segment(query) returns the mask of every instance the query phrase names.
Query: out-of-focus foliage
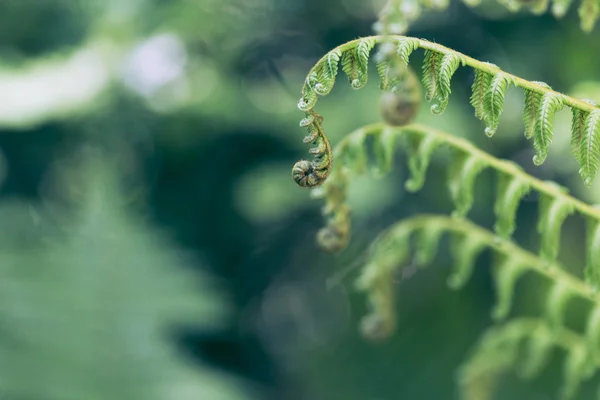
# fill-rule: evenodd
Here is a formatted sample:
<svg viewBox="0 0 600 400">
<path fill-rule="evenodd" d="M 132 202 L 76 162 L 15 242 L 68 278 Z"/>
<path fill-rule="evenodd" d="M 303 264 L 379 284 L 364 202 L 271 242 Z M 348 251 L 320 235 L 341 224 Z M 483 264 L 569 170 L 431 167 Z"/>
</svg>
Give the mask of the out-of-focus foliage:
<svg viewBox="0 0 600 400">
<path fill-rule="evenodd" d="M 86 151 L 78 162 L 72 161 L 67 167 L 70 176 L 64 176 L 64 171 L 57 171 L 56 176 L 63 181 L 48 183 L 65 200 L 65 193 L 70 194 L 69 209 L 57 206 L 56 199 L 48 198 L 46 206 L 9 202 L 0 205 L 0 213 L 6 223 L 3 229 L 0 259 L 2 282 L 0 291 L 2 332 L 0 341 L 2 392 L 9 399 L 238 399 L 247 398 L 219 373 L 205 367 L 194 367 L 172 343 L 174 330 L 192 326 L 214 329 L 222 326 L 229 311 L 209 278 L 192 275 L 190 257 L 175 248 L 131 210 L 131 206 L 119 185 L 110 159 Z"/>
<path fill-rule="evenodd" d="M 488 324 L 493 295 L 487 258 L 479 258 L 471 283 L 459 294 L 445 289 L 447 254 L 441 253 L 427 271 L 406 270 L 396 277 L 398 331 L 387 343 L 365 343 L 357 329 L 364 302 L 349 283 L 362 259 L 368 242 L 398 218 L 424 212 L 449 213 L 452 199 L 440 192 L 447 163 L 443 154 L 433 158 L 421 193 L 410 194 L 400 185 L 407 172 L 400 161 L 386 179 L 358 178 L 348 190 L 354 233 L 345 252 L 336 257 L 321 254 L 314 241 L 321 222 L 320 205 L 290 180 L 289 169 L 305 152 L 296 104 L 308 69 L 327 51 L 349 40 L 369 35 L 384 1 L 250 0 L 101 0 L 0 1 L 0 146 L 3 183 L 0 189 L 0 271 L 5 271 L 5 291 L 0 290 L 0 389 L 11 399 L 119 398 L 130 382 L 146 382 L 137 389 L 159 398 L 374 399 L 455 399 L 455 370 Z M 408 33 L 439 43 L 528 79 L 548 82 L 555 90 L 578 97 L 579 82 L 598 80 L 594 55 L 600 50 L 596 31 L 582 35 L 576 11 L 561 19 L 508 13 L 493 0 L 471 10 L 455 0 L 445 12 L 423 13 Z M 459 68 L 452 80 L 452 98 L 443 116 L 433 116 L 422 106 L 416 121 L 461 135 L 495 156 L 513 160 L 529 173 L 564 184 L 577 196 L 597 203 L 597 190 L 585 188 L 569 149 L 570 114 L 564 110 L 556 114 L 554 141 L 544 166 L 533 167 L 531 146 L 524 139 L 521 115 L 522 94 L 509 88 L 497 134 L 490 141 L 469 105 L 471 73 Z M 379 120 L 379 87 L 374 83 L 357 92 L 340 84 L 319 105 L 333 145 L 355 128 Z M 545 399 L 556 394 L 560 362 L 556 362 L 529 386 L 509 377 L 501 384 L 498 399 Z M 559 260 L 565 265 L 584 265 L 579 257 L 585 241 L 583 221 L 567 218 Z M 473 219 L 491 228 L 494 181 L 484 171 L 475 184 Z M 537 196 L 527 195 L 518 210 L 515 238 L 536 247 Z M 539 306 L 533 299 L 545 288 L 524 278 L 517 287 L 514 313 L 537 313 Z M 98 148 L 109 157 L 90 157 L 91 164 L 70 161 L 81 146 Z M 568 324 L 579 324 L 586 307 L 576 304 L 569 308 Z M 580 399 L 592 398 L 597 378 L 580 394 Z M 368 79 L 377 80 L 375 67 Z"/>
</svg>

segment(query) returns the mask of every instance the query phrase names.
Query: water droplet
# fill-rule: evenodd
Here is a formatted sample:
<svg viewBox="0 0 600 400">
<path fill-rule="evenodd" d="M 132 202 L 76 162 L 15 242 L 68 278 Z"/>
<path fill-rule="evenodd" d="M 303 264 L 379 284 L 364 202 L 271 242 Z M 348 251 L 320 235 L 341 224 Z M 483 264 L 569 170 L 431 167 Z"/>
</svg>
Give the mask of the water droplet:
<svg viewBox="0 0 600 400">
<path fill-rule="evenodd" d="M 490 137 L 491 138 L 495 133 L 496 132 L 495 129 L 492 129 L 488 127 L 488 128 L 485 129 L 485 132 L 486 136 Z"/>
<path fill-rule="evenodd" d="M 590 187 L 592 183 L 592 178 L 589 177 L 585 179 L 585 185 L 588 187 Z"/>
<path fill-rule="evenodd" d="M 533 163 L 537 166 L 539 166 L 543 164 L 545 160 L 542 156 L 538 155 L 535 155 L 533 158 Z"/>
</svg>

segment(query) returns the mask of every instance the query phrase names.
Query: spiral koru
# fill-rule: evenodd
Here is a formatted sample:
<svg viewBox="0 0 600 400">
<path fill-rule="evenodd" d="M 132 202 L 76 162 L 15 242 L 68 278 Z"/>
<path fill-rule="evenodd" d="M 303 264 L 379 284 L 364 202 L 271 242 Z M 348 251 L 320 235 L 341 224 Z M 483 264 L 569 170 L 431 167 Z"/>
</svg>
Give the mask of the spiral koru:
<svg viewBox="0 0 600 400">
<path fill-rule="evenodd" d="M 323 117 L 311 110 L 306 113 L 306 117 L 300 121 L 300 126 L 308 128 L 309 135 L 304 138 L 303 143 L 310 143 L 316 146 L 308 151 L 315 156 L 312 161 L 304 160 L 298 161 L 293 167 L 292 172 L 292 176 L 294 180 L 300 187 L 313 188 L 322 184 L 330 174 L 332 169 L 332 150 L 329 142 L 322 127 Z"/>
</svg>

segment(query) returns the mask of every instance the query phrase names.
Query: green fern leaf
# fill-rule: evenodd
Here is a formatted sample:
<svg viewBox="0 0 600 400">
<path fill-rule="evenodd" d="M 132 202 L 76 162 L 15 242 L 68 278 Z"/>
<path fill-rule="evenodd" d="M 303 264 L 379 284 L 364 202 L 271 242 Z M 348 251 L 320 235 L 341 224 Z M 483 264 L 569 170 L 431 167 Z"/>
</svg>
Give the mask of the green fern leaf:
<svg viewBox="0 0 600 400">
<path fill-rule="evenodd" d="M 315 105 L 318 99 L 318 95 L 313 86 L 314 84 L 314 76 L 308 78 L 303 88 L 302 95 L 297 105 L 298 109 L 304 112 L 310 111 Z"/>
<path fill-rule="evenodd" d="M 581 23 L 580 25 L 582 30 L 589 33 L 593 30 L 597 20 L 600 13 L 600 3 L 596 0 L 582 0 L 578 12 L 580 19 Z"/>
<path fill-rule="evenodd" d="M 475 114 L 478 119 L 483 120 L 485 116 L 485 111 L 484 106 L 485 100 L 485 96 L 489 89 L 492 79 L 492 75 L 486 72 L 479 70 L 475 70 L 475 76 L 474 81 L 472 87 L 472 94 L 470 98 L 470 102 L 475 110 Z"/>
<path fill-rule="evenodd" d="M 390 74 L 390 64 L 388 60 L 384 60 L 378 62 L 376 66 L 378 74 L 380 78 L 380 89 L 384 91 L 388 89 L 390 86 L 391 79 Z"/>
<path fill-rule="evenodd" d="M 526 341 L 526 355 L 523 362 L 520 366 L 518 372 L 521 378 L 526 379 L 533 379 L 539 375 L 543 369 L 549 362 L 554 351 L 555 347 L 554 335 L 551 332 L 546 325 L 540 324 Z"/>
<path fill-rule="evenodd" d="M 552 14 L 557 18 L 561 18 L 565 16 L 573 1 L 574 0 L 555 0 L 553 1 L 552 10 Z"/>
<path fill-rule="evenodd" d="M 338 71 L 338 66 L 342 55 L 340 50 L 337 48 L 327 54 L 318 69 L 318 82 L 314 88 L 317 94 L 323 96 L 328 94 L 333 88 Z"/>
<path fill-rule="evenodd" d="M 532 0 L 527 3 L 529 10 L 535 15 L 539 15 L 543 14 L 547 11 L 549 3 L 549 0 Z"/>
<path fill-rule="evenodd" d="M 581 140 L 580 160 L 581 164 L 580 174 L 587 186 L 590 186 L 598 170 L 598 159 L 600 156 L 600 110 L 594 110 L 589 113 L 585 119 L 585 126 Z"/>
<path fill-rule="evenodd" d="M 591 285 L 595 292 L 600 289 L 600 221 L 588 217 L 587 222 L 587 226 L 586 257 L 587 259 L 585 271 L 585 278 L 587 283 Z"/>
<path fill-rule="evenodd" d="M 341 155 L 342 164 L 351 171 L 359 175 L 366 172 L 368 161 L 368 157 L 365 143 L 366 137 L 365 133 L 351 136 L 346 142 Z"/>
<path fill-rule="evenodd" d="M 540 201 L 540 211 L 538 223 L 538 231 L 541 237 L 540 257 L 547 261 L 554 261 L 558 254 L 559 249 L 561 228 L 564 221 L 568 216 L 574 212 L 574 208 L 571 202 L 567 201 L 562 197 L 555 198 L 548 195 L 542 195 Z"/>
<path fill-rule="evenodd" d="M 444 54 L 439 66 L 437 87 L 438 89 L 436 98 L 439 104 L 435 104 L 431 107 L 431 111 L 435 114 L 441 114 L 446 109 L 451 91 L 451 87 L 450 83 L 453 75 L 461 63 L 465 66 L 465 59 L 460 55 L 452 53 Z"/>
<path fill-rule="evenodd" d="M 541 165 L 545 160 L 548 153 L 548 149 L 553 137 L 553 127 L 554 115 L 564 107 L 562 96 L 550 92 L 543 95 L 539 104 L 535 126 L 534 147 L 537 154 L 534 156 L 533 161 L 535 165 Z"/>
<path fill-rule="evenodd" d="M 367 82 L 368 74 L 368 65 L 370 53 L 373 48 L 375 44 L 375 40 L 371 38 L 367 38 L 359 41 L 356 47 L 355 56 L 357 75 L 356 79 L 352 79 L 351 86 L 355 89 L 359 89 L 365 86 Z"/>
<path fill-rule="evenodd" d="M 439 146 L 441 142 L 439 138 L 432 135 L 427 135 L 411 134 L 408 138 L 408 162 L 410 177 L 406 182 L 405 185 L 406 190 L 414 193 L 421 189 L 424 183 L 426 173 L 433 151 Z"/>
<path fill-rule="evenodd" d="M 523 120 L 525 128 L 525 137 L 529 139 L 533 138 L 535 134 L 535 122 L 537 118 L 537 114 L 542 95 L 541 94 L 528 89 L 523 89 L 525 96 L 525 104 L 523 114 Z M 542 82 L 532 82 L 544 87 L 550 88 L 550 86 Z"/>
<path fill-rule="evenodd" d="M 473 205 L 473 195 L 475 180 L 479 173 L 486 167 L 486 163 L 475 155 L 463 152 L 456 149 L 453 153 L 453 158 L 449 169 L 448 186 L 451 197 L 455 205 L 455 210 L 452 216 L 461 217 L 465 217 Z"/>
<path fill-rule="evenodd" d="M 547 297 L 546 304 L 546 316 L 550 326 L 554 329 L 558 329 L 564 327 L 564 322 L 565 310 L 568 302 L 572 297 L 573 294 L 565 282 L 561 281 L 556 281 L 550 290 Z"/>
<path fill-rule="evenodd" d="M 394 229 L 389 230 L 375 239 L 369 250 L 369 254 L 370 262 L 362 271 L 355 284 L 359 290 L 367 290 L 377 283 L 380 276 L 387 276 L 397 268 L 410 259 L 410 242 L 411 230 L 402 225 Z"/>
<path fill-rule="evenodd" d="M 561 389 L 561 398 L 567 400 L 573 399 L 577 392 L 582 382 L 590 377 L 594 371 L 594 367 L 588 350 L 586 346 L 582 344 L 571 346 L 568 351 L 564 366 L 564 383 Z"/>
<path fill-rule="evenodd" d="M 429 266 L 435 257 L 441 237 L 444 231 L 442 226 L 434 224 L 428 224 L 416 232 L 416 238 L 415 261 L 419 267 Z"/>
<path fill-rule="evenodd" d="M 374 136 L 373 148 L 376 164 L 375 172 L 376 176 L 382 176 L 389 172 L 392 166 L 394 151 L 395 153 L 395 146 L 396 136 L 391 128 L 384 128 L 375 135 Z"/>
<path fill-rule="evenodd" d="M 571 148 L 573 154 L 581 166 L 582 163 L 581 158 L 582 143 L 583 137 L 585 134 L 585 124 L 586 118 L 588 113 L 582 110 L 576 108 L 572 108 L 572 129 L 570 142 Z"/>
<path fill-rule="evenodd" d="M 485 246 L 484 241 L 479 236 L 470 234 L 458 233 L 453 233 L 451 237 L 451 249 L 453 261 L 453 270 L 447 281 L 448 286 L 453 289 L 458 289 L 464 286 L 472 274 L 475 263 L 478 256 Z"/>
<path fill-rule="evenodd" d="M 600 306 L 596 305 L 593 310 L 588 317 L 587 325 L 586 327 L 585 336 L 588 347 L 597 358 L 600 353 Z"/>
<path fill-rule="evenodd" d="M 419 48 L 419 41 L 415 39 L 411 38 L 403 38 L 398 41 L 397 53 L 400 58 L 407 67 L 409 63 L 409 58 L 413 51 Z"/>
<path fill-rule="evenodd" d="M 528 270 L 520 261 L 509 256 L 504 258 L 494 266 L 494 279 L 496 287 L 497 298 L 497 302 L 492 312 L 492 318 L 497 321 L 505 319 L 510 311 L 512 300 L 514 296 L 514 291 L 517 280 Z"/>
<path fill-rule="evenodd" d="M 342 53 L 341 60 L 341 69 L 346 75 L 350 84 L 354 87 L 353 82 L 357 81 L 358 83 L 359 75 L 358 64 L 356 55 L 354 50 L 347 50 Z"/>
<path fill-rule="evenodd" d="M 438 93 L 439 71 L 440 62 L 442 58 L 442 54 L 429 50 L 425 50 L 425 57 L 423 63 L 423 73 L 422 80 L 425 90 L 425 96 L 427 101 L 430 101 L 436 97 Z"/>
<path fill-rule="evenodd" d="M 489 85 L 489 88 L 485 96 L 484 106 L 485 116 L 484 118 L 487 126 L 485 130 L 486 135 L 490 137 L 495 134 L 504 105 L 504 100 L 506 92 L 513 80 L 507 75 L 499 71 L 492 79 Z"/>
<path fill-rule="evenodd" d="M 499 173 L 494 211 L 496 216 L 495 230 L 497 234 L 504 238 L 510 237 L 514 231 L 515 227 L 516 212 L 520 201 L 525 195 L 529 193 L 531 189 L 529 184 L 523 180 L 506 173 Z"/>
</svg>

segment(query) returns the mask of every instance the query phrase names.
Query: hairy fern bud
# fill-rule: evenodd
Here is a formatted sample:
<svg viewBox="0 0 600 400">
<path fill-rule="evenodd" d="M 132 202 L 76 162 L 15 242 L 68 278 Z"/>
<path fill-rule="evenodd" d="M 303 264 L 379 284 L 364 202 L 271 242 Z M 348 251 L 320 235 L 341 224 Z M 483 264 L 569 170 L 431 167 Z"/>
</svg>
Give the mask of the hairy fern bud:
<svg viewBox="0 0 600 400">
<path fill-rule="evenodd" d="M 402 126 L 412 122 L 419 110 L 422 96 L 422 91 L 421 86 L 413 70 L 404 66 L 402 76 L 397 86 L 386 92 L 381 96 L 380 105 L 380 114 L 386 123 L 393 126 Z"/>
</svg>

